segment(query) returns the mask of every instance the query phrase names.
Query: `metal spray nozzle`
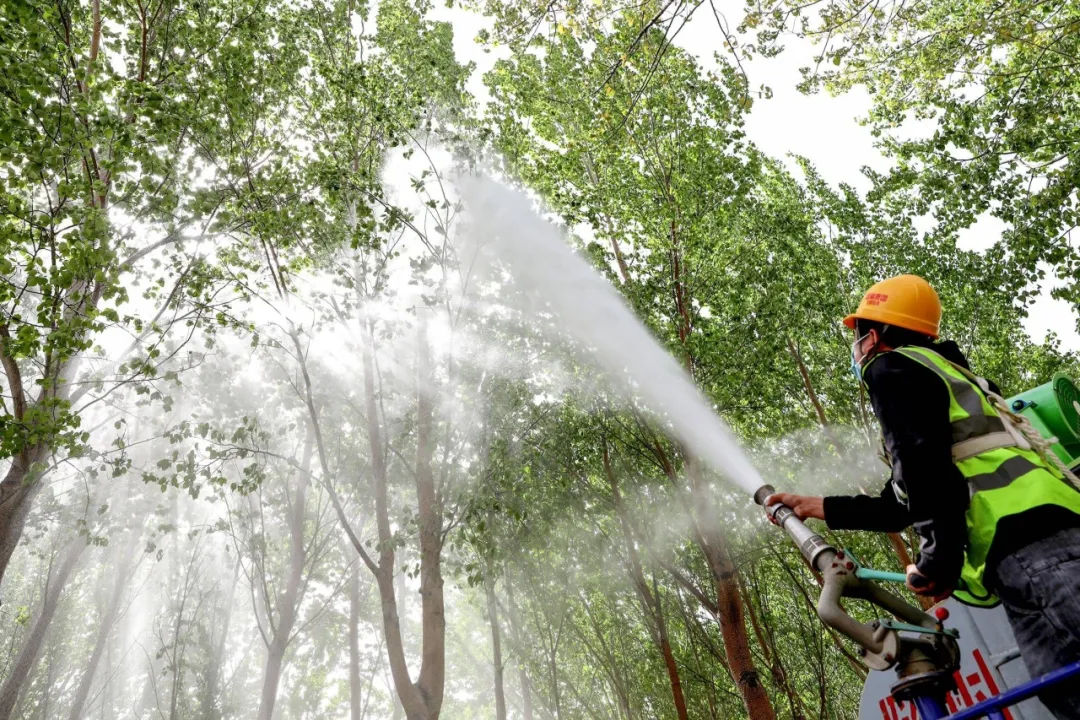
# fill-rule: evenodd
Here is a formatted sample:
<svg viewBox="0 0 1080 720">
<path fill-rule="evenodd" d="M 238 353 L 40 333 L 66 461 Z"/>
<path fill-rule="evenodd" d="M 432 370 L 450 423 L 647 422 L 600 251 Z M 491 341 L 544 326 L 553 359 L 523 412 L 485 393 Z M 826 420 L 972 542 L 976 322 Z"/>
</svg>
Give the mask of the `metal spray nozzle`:
<svg viewBox="0 0 1080 720">
<path fill-rule="evenodd" d="M 764 484 L 753 495 L 754 502 L 760 506 L 764 506 L 765 500 L 766 498 L 775 493 L 775 488 L 768 484 Z"/>
</svg>

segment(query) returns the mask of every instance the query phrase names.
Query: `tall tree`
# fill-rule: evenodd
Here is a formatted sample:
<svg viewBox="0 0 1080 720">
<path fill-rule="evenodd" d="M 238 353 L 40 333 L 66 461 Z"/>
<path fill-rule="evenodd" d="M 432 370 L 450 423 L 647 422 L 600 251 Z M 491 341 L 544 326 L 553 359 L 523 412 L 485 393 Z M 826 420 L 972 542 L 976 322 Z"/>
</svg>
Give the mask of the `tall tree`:
<svg viewBox="0 0 1080 720">
<path fill-rule="evenodd" d="M 156 379 L 163 359 L 161 342 L 171 329 L 214 316 L 214 274 L 199 255 L 187 256 L 184 247 L 205 238 L 216 204 L 196 201 L 195 158 L 228 164 L 214 140 L 239 112 L 267 112 L 272 91 L 238 88 L 235 69 L 272 61 L 255 49 L 266 46 L 273 23 L 266 2 L 190 4 L 162 0 L 133 4 L 80 3 L 45 0 L 21 0 L 2 6 L 0 24 L 5 39 L 0 56 L 0 126 L 4 139 L 2 159 L 13 170 L 0 177 L 2 260 L 0 354 L 11 404 L 3 407 L 2 455 L 14 458 L 0 484 L 0 580 L 6 569 L 53 455 L 74 456 L 83 453 L 90 434 L 82 428 L 79 402 L 99 393 L 93 384 L 75 388 L 79 368 L 96 369 L 85 362 L 101 332 L 114 325 L 132 331 L 137 340 L 99 379 L 110 386 Z M 145 297 L 161 308 L 124 308 L 133 276 L 157 279 L 158 272 L 141 270 L 152 259 L 172 272 L 172 285 L 153 285 Z M 240 93 L 263 96 L 259 102 L 239 101 Z M 278 62 L 276 72 L 286 72 L 288 63 Z"/>
<path fill-rule="evenodd" d="M 47 632 L 57 610 L 61 596 L 88 544 L 86 536 L 80 534 L 68 540 L 49 568 L 42 600 L 21 649 L 0 689 L 0 720 L 8 720 L 17 712 L 16 703 L 21 698 L 23 688 L 40 655 Z"/>
<path fill-rule="evenodd" d="M 333 546 L 328 506 L 311 485 L 314 437 L 308 432 L 294 466 L 283 468 L 234 512 L 232 535 L 242 570 L 247 579 L 258 630 L 266 649 L 258 714 L 261 720 L 273 718 L 287 653 L 295 640 L 319 612 L 308 608 L 307 617 L 302 614 L 312 583 L 318 580 L 329 549 Z"/>
<path fill-rule="evenodd" d="M 602 453 L 605 473 L 610 486 L 613 504 L 617 515 L 634 587 L 638 594 L 642 609 L 650 628 L 654 643 L 662 654 L 671 685 L 671 690 L 677 714 L 680 720 L 687 720 L 688 714 L 678 667 L 672 651 L 664 609 L 655 585 L 650 586 L 645 576 L 631 519 L 624 504 L 617 477 L 612 465 L 609 451 L 605 441 Z"/>
<path fill-rule="evenodd" d="M 862 4 L 830 1 L 813 4 L 811 10 L 785 1 L 748 3 L 743 29 L 757 35 L 758 43 L 745 43 L 773 55 L 790 32 L 815 40 L 818 51 L 804 70 L 803 90 L 843 92 L 858 86 L 868 90 L 873 103 L 867 120 L 884 152 L 896 161 L 893 171 L 873 176 L 876 196 L 909 189 L 917 192 L 920 213 L 930 213 L 938 225 L 935 231 L 949 238 L 987 213 L 1003 222 L 1004 230 L 989 251 L 1011 267 L 1003 285 L 989 286 L 1028 302 L 1048 269 L 1064 285 L 1053 292 L 1080 309 L 1074 230 L 1078 223 L 1076 110 L 1080 87 L 1076 71 L 1078 11 L 1071 2 L 935 2 Z M 908 123 L 912 118 L 933 127 L 929 134 Z"/>
<path fill-rule="evenodd" d="M 125 606 L 124 598 L 136 570 L 146 517 L 150 508 L 147 501 L 140 499 L 135 501 L 136 507 L 120 507 L 121 512 L 130 512 L 129 527 L 115 556 L 111 569 L 113 581 L 99 619 L 92 650 L 78 683 L 68 713 L 68 720 L 81 720 L 98 668 L 102 661 L 115 626 Z"/>
</svg>

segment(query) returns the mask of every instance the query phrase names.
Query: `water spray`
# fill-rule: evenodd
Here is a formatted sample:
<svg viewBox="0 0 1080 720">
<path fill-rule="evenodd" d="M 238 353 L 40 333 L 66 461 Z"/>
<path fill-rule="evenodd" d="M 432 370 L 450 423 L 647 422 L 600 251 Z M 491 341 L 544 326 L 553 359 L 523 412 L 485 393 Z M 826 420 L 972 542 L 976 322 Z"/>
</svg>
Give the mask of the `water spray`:
<svg viewBox="0 0 1080 720">
<path fill-rule="evenodd" d="M 604 368 L 613 386 L 634 402 L 646 405 L 663 426 L 687 451 L 751 495 L 764 481 L 729 429 L 687 373 L 635 314 L 621 293 L 582 256 L 574 252 L 564 239 L 563 232 L 537 213 L 532 199 L 483 175 L 458 178 L 458 185 L 469 211 L 469 229 L 457 238 L 461 255 L 475 260 L 474 272 L 482 278 L 497 264 L 496 276 L 506 269 L 514 279 L 514 289 L 520 292 L 520 310 L 552 315 L 563 333 L 577 342 L 584 357 Z"/>
</svg>

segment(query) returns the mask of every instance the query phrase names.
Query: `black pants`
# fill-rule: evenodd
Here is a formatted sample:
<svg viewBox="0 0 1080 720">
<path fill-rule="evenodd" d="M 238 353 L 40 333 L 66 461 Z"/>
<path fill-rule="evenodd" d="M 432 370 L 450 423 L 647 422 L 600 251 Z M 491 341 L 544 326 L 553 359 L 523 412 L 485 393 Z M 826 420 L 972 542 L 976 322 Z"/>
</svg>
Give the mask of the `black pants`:
<svg viewBox="0 0 1080 720">
<path fill-rule="evenodd" d="M 1035 678 L 1060 667 L 1080 660 L 1080 528 L 1068 528 L 1027 546 L 1003 558 L 995 569 L 993 583 L 997 594 L 1003 602 L 1024 661 L 1031 676 Z M 1040 699 L 1059 720 L 1080 720 L 1080 682 L 1074 679 L 1058 685 L 1057 689 L 1041 694 Z"/>
</svg>

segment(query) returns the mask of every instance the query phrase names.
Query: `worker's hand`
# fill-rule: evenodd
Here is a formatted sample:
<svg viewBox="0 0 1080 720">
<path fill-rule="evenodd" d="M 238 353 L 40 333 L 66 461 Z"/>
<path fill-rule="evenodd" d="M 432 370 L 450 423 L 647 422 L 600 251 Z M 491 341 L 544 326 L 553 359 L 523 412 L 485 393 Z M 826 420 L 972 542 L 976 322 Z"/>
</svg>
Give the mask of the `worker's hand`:
<svg viewBox="0 0 1080 720">
<path fill-rule="evenodd" d="M 799 495 L 784 493 L 777 493 L 766 497 L 764 504 L 766 508 L 777 503 L 785 505 L 792 509 L 797 517 L 801 520 L 805 520 L 809 518 L 824 520 L 824 499 L 820 497 Z M 772 516 L 766 513 L 772 523 L 777 524 Z"/>
<path fill-rule="evenodd" d="M 949 597 L 953 593 L 953 588 L 949 587 L 941 586 L 936 582 L 927 577 L 920 572 L 915 564 L 909 564 L 906 569 L 907 580 L 906 584 L 909 589 L 917 595 L 931 597 L 935 602 L 939 602 Z"/>
</svg>

